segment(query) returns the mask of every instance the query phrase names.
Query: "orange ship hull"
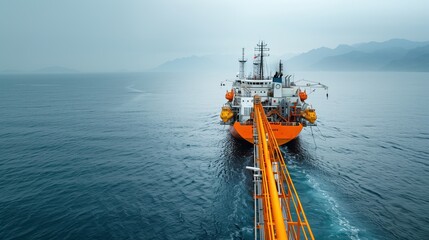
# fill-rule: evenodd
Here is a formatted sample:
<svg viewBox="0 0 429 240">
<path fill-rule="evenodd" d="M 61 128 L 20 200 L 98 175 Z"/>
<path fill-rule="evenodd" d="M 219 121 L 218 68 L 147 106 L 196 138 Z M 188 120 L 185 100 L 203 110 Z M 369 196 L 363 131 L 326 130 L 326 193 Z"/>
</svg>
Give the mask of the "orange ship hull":
<svg viewBox="0 0 429 240">
<path fill-rule="evenodd" d="M 294 139 L 298 136 L 301 131 L 303 127 L 301 124 L 295 125 L 285 125 L 278 123 L 270 123 L 273 132 L 279 145 L 282 145 Z M 235 122 L 230 128 L 230 132 L 234 137 L 239 139 L 243 139 L 253 144 L 253 125 L 249 125 L 238 123 L 240 122 Z"/>
</svg>

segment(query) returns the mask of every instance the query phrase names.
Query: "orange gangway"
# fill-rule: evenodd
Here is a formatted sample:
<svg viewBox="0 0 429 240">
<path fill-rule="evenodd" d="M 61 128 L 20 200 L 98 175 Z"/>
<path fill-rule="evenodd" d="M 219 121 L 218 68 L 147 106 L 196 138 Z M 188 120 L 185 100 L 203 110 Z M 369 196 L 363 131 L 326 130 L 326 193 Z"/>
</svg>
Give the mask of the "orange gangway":
<svg viewBox="0 0 429 240">
<path fill-rule="evenodd" d="M 253 168 L 248 167 L 254 171 L 255 213 L 255 239 L 315 239 L 312 232 L 296 190 L 286 166 L 284 159 L 265 113 L 259 97 L 255 95 L 254 100 L 254 149 L 255 159 Z"/>
</svg>

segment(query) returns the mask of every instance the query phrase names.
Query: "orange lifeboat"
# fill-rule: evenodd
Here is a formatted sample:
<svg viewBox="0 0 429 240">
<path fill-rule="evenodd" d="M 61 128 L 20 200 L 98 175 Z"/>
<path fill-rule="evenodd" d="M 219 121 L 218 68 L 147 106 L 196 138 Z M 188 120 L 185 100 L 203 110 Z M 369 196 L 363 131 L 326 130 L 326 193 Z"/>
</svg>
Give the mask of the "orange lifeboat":
<svg viewBox="0 0 429 240">
<path fill-rule="evenodd" d="M 234 97 L 234 92 L 232 88 L 231 91 L 227 91 L 225 95 L 225 98 L 230 102 L 232 101 Z"/>
<path fill-rule="evenodd" d="M 307 96 L 306 91 L 299 91 L 299 96 L 301 101 L 305 101 L 307 98 Z"/>
<path fill-rule="evenodd" d="M 230 107 L 228 106 L 224 106 L 223 105 L 222 110 L 220 114 L 220 117 L 224 123 L 228 122 L 233 116 L 234 115 Z"/>
<path fill-rule="evenodd" d="M 302 117 L 303 117 L 308 121 L 313 124 L 317 119 L 317 115 L 316 114 L 315 109 L 307 109 L 302 113 Z"/>
</svg>

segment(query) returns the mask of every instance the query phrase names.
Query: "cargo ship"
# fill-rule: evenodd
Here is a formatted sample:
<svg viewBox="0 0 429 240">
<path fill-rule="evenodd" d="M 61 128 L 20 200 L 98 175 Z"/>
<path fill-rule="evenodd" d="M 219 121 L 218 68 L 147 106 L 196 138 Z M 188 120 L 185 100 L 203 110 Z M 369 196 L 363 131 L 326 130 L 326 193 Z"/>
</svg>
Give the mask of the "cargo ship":
<svg viewBox="0 0 429 240">
<path fill-rule="evenodd" d="M 274 74 L 266 73 L 268 52 L 270 50 L 265 42 L 261 42 L 256 45 L 253 60 L 253 72 L 246 76 L 245 71 L 246 61 L 243 48 L 242 55 L 239 61 L 239 71 L 234 81 L 225 81 L 220 84 L 227 89 L 224 97 L 228 100 L 223 106 L 220 114 L 221 124 L 230 126 L 230 133 L 236 138 L 245 140 L 253 144 L 254 139 L 253 128 L 253 100 L 255 96 L 259 97 L 273 132 L 279 145 L 282 145 L 296 138 L 300 133 L 304 127 L 316 125 L 317 116 L 314 108 L 307 102 L 308 94 L 313 92 L 317 88 L 324 88 L 326 91 L 328 86 L 318 83 L 302 80 L 294 82 L 293 75 L 283 75 L 283 65 L 280 59 L 277 71 Z"/>
</svg>

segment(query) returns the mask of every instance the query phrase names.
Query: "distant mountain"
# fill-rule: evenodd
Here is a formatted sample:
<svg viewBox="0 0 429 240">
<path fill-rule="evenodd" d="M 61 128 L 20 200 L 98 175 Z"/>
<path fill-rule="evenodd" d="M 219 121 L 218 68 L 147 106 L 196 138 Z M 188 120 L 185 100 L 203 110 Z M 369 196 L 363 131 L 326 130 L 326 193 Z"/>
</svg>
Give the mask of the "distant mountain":
<svg viewBox="0 0 429 240">
<path fill-rule="evenodd" d="M 202 56 L 194 56 L 179 58 L 172 60 L 166 62 L 148 71 L 155 72 L 192 72 L 201 73 L 208 72 L 225 73 L 229 75 L 234 75 L 238 73 L 239 69 L 239 63 L 238 61 L 240 57 L 235 55 L 206 55 Z M 291 56 L 291 54 L 287 54 L 283 55 L 271 55 L 269 59 L 268 69 L 275 71 L 278 65 L 278 61 L 285 56 Z M 245 66 L 245 72 L 249 74 L 252 70 L 253 64 L 252 66 L 253 59 L 248 57 Z"/>
<path fill-rule="evenodd" d="M 335 56 L 326 57 L 309 67 L 313 70 L 329 70 L 356 71 L 374 71 L 378 70 L 383 67 L 387 64 L 394 60 L 401 58 L 407 54 L 407 50 L 400 48 L 391 48 L 387 49 L 377 50 L 373 52 L 353 51 Z"/>
<path fill-rule="evenodd" d="M 415 48 L 424 46 L 429 44 L 429 41 L 423 42 L 417 42 L 404 39 L 392 39 L 387 41 L 381 42 L 374 42 L 374 41 L 366 43 L 362 43 L 351 45 L 355 48 L 361 51 L 371 52 L 374 51 L 387 48 L 400 48 L 409 50 Z"/>
<path fill-rule="evenodd" d="M 429 41 L 423 42 L 418 42 L 401 39 L 393 39 L 383 42 L 371 42 L 348 45 L 342 44 L 333 49 L 324 47 L 319 48 L 294 56 L 284 54 L 272 55 L 269 60 L 269 69 L 277 69 L 278 60 L 284 60 L 286 69 L 293 71 L 301 70 L 318 71 L 422 71 L 429 72 Z M 219 72 L 236 73 L 238 70 L 238 61 L 239 55 L 206 55 L 204 56 L 194 56 L 179 58 L 166 62 L 151 70 L 157 72 Z M 252 59 L 248 59 L 246 66 L 246 73 L 250 72 L 252 67 Z"/>
<path fill-rule="evenodd" d="M 34 72 L 37 73 L 77 73 L 80 72 L 74 69 L 64 67 L 60 66 L 49 66 L 51 67 L 47 67 L 35 70 Z"/>
<path fill-rule="evenodd" d="M 292 58 L 285 62 L 289 69 L 300 70 L 318 70 L 341 71 L 377 71 L 381 70 L 386 71 L 429 71 L 429 68 L 426 67 L 428 62 L 425 53 L 429 42 L 417 42 L 401 39 L 394 39 L 383 42 L 372 42 L 349 45 L 339 45 L 336 49 L 324 48 L 315 49 Z"/>
<path fill-rule="evenodd" d="M 171 60 L 164 63 L 151 70 L 151 71 L 158 72 L 178 72 L 189 71 L 189 68 L 193 68 L 197 70 L 204 68 L 205 69 L 206 68 L 212 63 L 210 59 L 206 57 L 192 56 L 188 57 L 178 58 L 177 59 Z"/>
<path fill-rule="evenodd" d="M 296 56 L 286 61 L 286 64 L 288 68 L 293 69 L 303 69 L 308 68 L 312 65 L 315 64 L 325 58 L 338 55 L 347 53 L 353 51 L 354 49 L 353 47 L 346 45 L 339 45 L 337 48 L 333 49 L 328 48 L 324 47 L 311 50 L 307 52 Z"/>
<path fill-rule="evenodd" d="M 194 56 L 179 58 L 166 62 L 150 70 L 150 71 L 155 72 L 211 72 L 234 72 L 238 71 L 238 66 L 237 57 L 226 55 L 206 55 L 204 56 Z"/>
<path fill-rule="evenodd" d="M 401 58 L 392 61 L 388 64 L 382 68 L 383 70 L 398 71 L 420 71 L 429 72 L 429 45 L 426 45 L 426 46 L 415 48 L 407 52 L 407 54 Z"/>
</svg>

